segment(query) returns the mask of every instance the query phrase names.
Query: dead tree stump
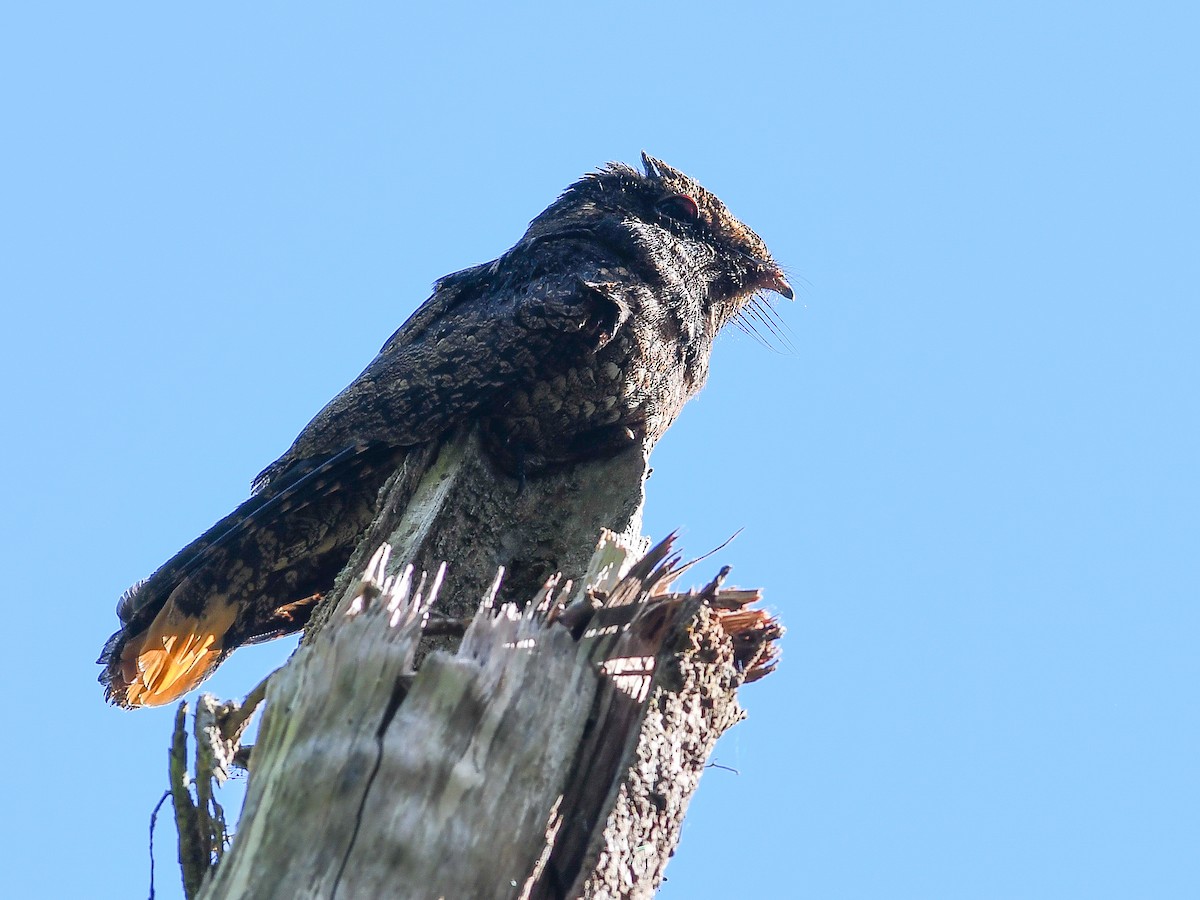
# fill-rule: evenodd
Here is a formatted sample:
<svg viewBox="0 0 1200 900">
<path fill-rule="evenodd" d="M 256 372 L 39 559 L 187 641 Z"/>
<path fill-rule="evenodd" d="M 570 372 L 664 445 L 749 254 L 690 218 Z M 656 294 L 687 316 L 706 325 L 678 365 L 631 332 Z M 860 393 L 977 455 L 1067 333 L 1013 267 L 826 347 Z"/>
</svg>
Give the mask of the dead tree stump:
<svg viewBox="0 0 1200 900">
<path fill-rule="evenodd" d="M 256 898 L 612 898 L 652 896 L 679 838 L 684 812 L 718 736 L 743 717 L 736 688 L 774 668 L 780 624 L 754 605 L 759 592 L 724 589 L 725 569 L 700 591 L 672 592 L 670 585 L 682 570 L 670 538 L 646 553 L 639 531 L 648 446 L 610 460 L 532 479 L 520 486 L 493 471 L 472 434 L 460 434 L 398 474 L 386 488 L 379 516 L 319 621 L 292 659 L 266 685 L 266 711 L 251 758 L 248 794 L 231 849 L 187 892 L 204 900 Z M 227 760 L 237 755 L 237 735 L 206 727 L 196 732 L 220 746 L 204 758 Z M 248 712 L 231 706 L 238 736 Z M 180 834 L 198 832 L 185 809 Z M 497 580 L 497 565 L 514 575 Z"/>
</svg>

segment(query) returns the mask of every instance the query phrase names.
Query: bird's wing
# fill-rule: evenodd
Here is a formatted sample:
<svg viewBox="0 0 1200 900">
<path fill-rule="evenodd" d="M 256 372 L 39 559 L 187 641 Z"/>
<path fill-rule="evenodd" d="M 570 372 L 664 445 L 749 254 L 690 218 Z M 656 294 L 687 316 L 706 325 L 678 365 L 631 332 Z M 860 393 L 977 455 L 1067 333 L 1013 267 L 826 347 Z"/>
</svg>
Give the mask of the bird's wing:
<svg viewBox="0 0 1200 900">
<path fill-rule="evenodd" d="M 381 443 L 402 448 L 432 439 L 462 421 L 503 387 L 546 369 L 548 360 L 558 355 L 569 357 L 602 347 L 630 316 L 630 302 L 619 280 L 610 280 L 612 261 L 594 258 L 570 267 L 544 265 L 530 274 L 528 261 L 506 258 L 442 279 L 432 295 L 388 341 L 366 370 L 313 419 L 286 454 L 262 472 L 254 484 L 257 490 L 307 459 L 322 459 L 346 446 Z"/>
</svg>

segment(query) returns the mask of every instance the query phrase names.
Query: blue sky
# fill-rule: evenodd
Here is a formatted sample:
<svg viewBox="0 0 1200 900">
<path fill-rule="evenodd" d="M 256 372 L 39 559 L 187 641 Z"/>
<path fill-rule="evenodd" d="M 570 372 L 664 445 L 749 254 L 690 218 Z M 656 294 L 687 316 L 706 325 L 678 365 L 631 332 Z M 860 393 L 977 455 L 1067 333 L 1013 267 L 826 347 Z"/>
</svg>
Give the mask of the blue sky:
<svg viewBox="0 0 1200 900">
<path fill-rule="evenodd" d="M 316 5 L 271 3 L 186 10 L 149 4 L 26 4 L 1 13 L 0 282 L 7 312 L 0 366 L 7 393 L 0 551 L 10 587 L 6 624 L 5 875 L 12 896 L 123 898 L 145 896 L 147 815 L 163 789 L 171 709 L 127 713 L 104 707 L 92 661 L 113 627 L 116 596 L 245 497 L 250 480 L 367 361 L 442 274 L 497 256 L 572 179 L 612 158 L 633 161 L 643 148 L 700 179 L 763 236 L 803 289 L 782 309 L 795 353 L 771 353 L 735 333 L 719 341 L 709 385 L 656 450 L 646 523 L 654 537 L 682 527 L 684 547 L 697 554 L 746 529 L 720 556 L 740 584 L 760 586 L 789 629 L 778 674 L 742 692 L 750 717 L 722 740 L 701 786 L 662 897 L 1015 898 L 1200 896 L 1200 826 L 1198 362 L 1197 12 L 1187 3 L 608 4 L 603 7 Z M 208 685 L 222 696 L 241 695 L 291 652 L 284 642 L 239 652 Z M 159 897 L 179 897 L 170 825 L 159 830 Z"/>
</svg>

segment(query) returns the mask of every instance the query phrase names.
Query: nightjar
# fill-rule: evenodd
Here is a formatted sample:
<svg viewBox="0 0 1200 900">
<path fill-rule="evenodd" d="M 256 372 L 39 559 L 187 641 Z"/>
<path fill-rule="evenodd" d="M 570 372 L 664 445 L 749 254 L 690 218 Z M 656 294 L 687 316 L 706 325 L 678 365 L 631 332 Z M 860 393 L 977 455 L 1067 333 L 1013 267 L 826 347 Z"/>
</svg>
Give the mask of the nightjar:
<svg viewBox="0 0 1200 900">
<path fill-rule="evenodd" d="M 761 239 L 729 212 L 719 199 L 684 174 L 643 153 L 644 171 L 613 163 L 579 180 L 533 221 L 515 246 L 496 260 L 441 278 L 429 299 L 397 330 L 359 377 L 320 411 L 289 449 L 255 480 L 252 497 L 122 597 L 117 610 L 121 626 L 102 650 L 100 678 L 109 701 L 125 707 L 165 704 L 197 685 L 236 647 L 302 629 L 372 519 L 382 484 L 412 451 L 467 423 L 477 426 L 496 468 L 520 480 L 545 470 L 618 453 L 632 444 L 657 440 L 706 380 L 713 340 L 722 327 L 759 306 L 768 291 L 792 298 L 792 290 Z"/>
</svg>

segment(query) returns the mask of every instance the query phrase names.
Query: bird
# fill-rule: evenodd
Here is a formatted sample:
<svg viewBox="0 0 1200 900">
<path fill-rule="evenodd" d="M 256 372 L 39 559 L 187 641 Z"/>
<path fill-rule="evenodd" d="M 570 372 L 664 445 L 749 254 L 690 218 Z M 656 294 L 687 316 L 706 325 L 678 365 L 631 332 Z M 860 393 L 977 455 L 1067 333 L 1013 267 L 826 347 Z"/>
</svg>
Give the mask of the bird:
<svg viewBox="0 0 1200 900">
<path fill-rule="evenodd" d="M 578 179 L 531 222 L 521 239 L 498 259 L 445 276 L 357 378 L 318 413 L 283 454 L 254 480 L 249 499 L 119 598 L 119 627 L 102 649 L 100 680 L 109 703 L 128 708 L 167 704 L 197 686 L 237 647 L 300 631 L 371 524 L 383 484 L 410 454 L 464 425 L 477 426 L 486 454 L 518 484 L 545 471 L 614 455 L 640 442 L 657 440 L 706 381 L 714 338 L 730 322 L 746 331 L 771 314 L 771 294 L 793 299 L 793 289 L 761 239 L 697 181 L 643 152 L 641 169 L 612 162 Z"/>
</svg>

